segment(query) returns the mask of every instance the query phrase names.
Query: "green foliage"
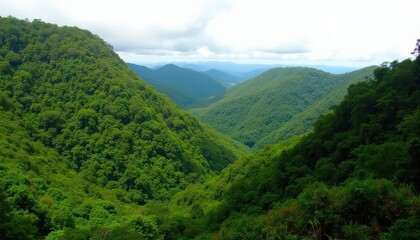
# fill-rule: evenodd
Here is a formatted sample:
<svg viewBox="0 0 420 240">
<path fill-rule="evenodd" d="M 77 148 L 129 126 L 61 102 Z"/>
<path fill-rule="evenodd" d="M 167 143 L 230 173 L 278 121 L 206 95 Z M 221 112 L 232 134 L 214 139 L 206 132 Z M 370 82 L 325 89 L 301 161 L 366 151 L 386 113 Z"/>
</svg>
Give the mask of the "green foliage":
<svg viewBox="0 0 420 240">
<path fill-rule="evenodd" d="M 190 209 L 191 203 L 198 203 L 204 206 L 204 216 L 193 221 L 206 223 L 207 228 L 201 230 L 216 238 L 317 239 L 399 239 L 399 232 L 404 239 L 416 239 L 418 235 L 417 227 L 419 212 L 418 196 L 419 186 L 419 142 L 418 121 L 420 85 L 420 57 L 414 61 L 408 60 L 390 65 L 382 66 L 381 70 L 375 71 L 377 79 L 352 85 L 343 101 L 335 107 L 332 112 L 321 116 L 314 124 L 314 130 L 289 148 L 281 144 L 269 146 L 255 154 L 240 159 L 222 171 L 218 178 L 210 179 L 202 185 L 191 186 L 174 197 L 172 201 L 188 216 L 184 209 Z M 265 221 L 264 228 L 244 228 L 243 221 Z"/>
<path fill-rule="evenodd" d="M 74 228 L 75 226 L 75 222 L 72 213 L 69 208 L 63 207 L 65 206 L 61 206 L 56 209 L 53 209 L 52 213 L 51 214 L 51 223 L 53 227 L 54 230 L 58 230 L 68 228 Z"/>
<path fill-rule="evenodd" d="M 419 239 L 420 237 L 420 231 L 418 227 L 420 223 L 420 219 L 415 217 L 413 217 L 413 218 L 397 220 L 389 229 L 387 233 L 380 239 L 395 239 L 408 240 L 412 240 Z"/>
<path fill-rule="evenodd" d="M 352 85 L 343 101 L 315 122 L 313 132 L 273 145 L 234 161 L 248 149 L 239 143 L 229 140 L 182 111 L 135 76 L 104 41 L 88 32 L 73 27 L 60 27 L 37 20 L 28 22 L 10 18 L 0 18 L 0 213 L 0 239 L 210 239 L 419 239 L 419 153 L 420 58 L 384 65 L 373 73 L 377 79 Z M 300 83 L 296 76 L 310 76 L 306 81 L 322 82 L 330 77 L 325 73 L 294 68 L 288 69 L 291 83 Z M 324 90 L 304 88 L 305 97 L 290 96 L 290 102 L 301 108 L 298 100 L 303 99 L 314 102 L 326 94 Z M 232 113 L 244 111 L 246 107 L 230 109 Z M 257 132 L 259 125 L 248 124 Z M 331 85 L 328 93 L 340 87 Z M 246 138 L 250 146 L 257 141 Z M 270 126 L 277 119 L 264 122 Z M 262 97 L 271 101 L 276 105 L 276 99 Z M 263 109 L 263 104 L 253 110 Z M 260 97 L 258 90 L 254 100 Z M 266 73 L 275 75 L 276 70 Z"/>
<path fill-rule="evenodd" d="M 381 179 L 376 180 L 368 179 L 363 181 L 353 180 L 339 187 L 329 187 L 323 183 L 318 182 L 308 185 L 296 198 L 280 202 L 273 208 L 263 213 L 256 215 L 248 213 L 233 213 L 225 219 L 210 218 L 214 221 L 223 220 L 216 233 L 208 233 L 212 225 L 208 223 L 202 225 L 200 229 L 195 231 L 202 235 L 193 235 L 200 239 L 200 237 L 215 239 L 351 239 L 399 239 L 399 235 L 406 239 L 415 239 L 418 235 L 417 227 L 418 219 L 417 212 L 412 210 L 417 208 L 418 199 L 408 186 L 398 186 L 389 180 Z M 190 231 L 193 225 L 195 229 L 201 220 L 195 220 L 183 217 L 183 221 L 189 223 L 183 225 L 182 231 L 184 234 Z M 213 211 L 206 214 L 213 214 Z"/>
<path fill-rule="evenodd" d="M 223 136 L 198 122 L 195 118 L 180 110 L 170 101 L 137 77 L 113 51 L 111 46 L 90 32 L 73 27 L 60 27 L 37 20 L 30 22 L 8 17 L 0 19 L 0 183 L 6 197 L 2 199 L 4 218 L 1 227 L 5 235 L 0 238 L 9 239 L 19 235 L 24 239 L 34 239 L 46 237 L 53 239 L 71 239 L 102 238 L 116 239 L 125 231 L 127 239 L 152 239 L 161 238 L 153 221 L 141 219 L 140 206 L 153 199 L 166 200 L 189 184 L 202 181 L 207 177 L 212 176 L 247 151 L 246 147 Z M 138 220 L 126 220 L 127 215 Z"/>
<path fill-rule="evenodd" d="M 267 227 L 265 231 L 269 233 L 274 237 L 278 234 L 285 233 L 302 237 L 306 236 L 312 239 L 325 239 L 329 238 L 346 239 L 377 239 L 384 229 L 390 227 L 390 222 L 394 222 L 403 216 L 410 214 L 409 209 L 410 203 L 407 203 L 413 198 L 413 194 L 408 188 L 400 187 L 398 188 L 388 180 L 366 180 L 364 181 L 352 181 L 345 185 L 337 188 L 328 188 L 322 184 L 316 184 L 308 186 L 296 199 L 289 202 L 278 208 L 271 211 L 266 215 Z M 352 195 L 353 191 L 363 192 L 363 198 L 360 194 Z M 355 198 L 361 204 L 354 203 Z"/>
<path fill-rule="evenodd" d="M 0 235 L 1 239 L 34 239 L 37 234 L 37 227 L 33 225 L 33 221 L 32 216 L 26 213 L 13 211 L 13 206 L 9 201 L 5 191 L 0 188 Z"/>
<path fill-rule="evenodd" d="M 200 119 L 214 127 L 218 130 L 251 147 L 262 149 L 265 145 L 275 143 L 293 136 L 304 134 L 311 129 L 311 125 L 319 115 L 328 111 L 331 106 L 339 102 L 344 96 L 349 85 L 356 82 L 364 80 L 372 75 L 373 66 L 350 73 L 338 75 L 334 75 L 310 68 L 278 68 L 272 69 L 254 78 L 229 89 L 223 99 L 205 108 L 192 110 Z"/>
<path fill-rule="evenodd" d="M 162 237 L 159 233 L 155 225 L 146 219 L 140 217 L 131 219 L 127 219 L 120 223 L 114 224 L 110 226 L 105 227 L 101 226 L 96 226 L 88 228 L 82 229 L 67 229 L 63 232 L 55 232 L 47 237 L 47 239 L 61 239 L 65 240 L 70 239 L 95 239 L 117 240 L 121 239 L 126 240 L 142 239 L 153 240 L 158 239 L 162 239 Z"/>
</svg>

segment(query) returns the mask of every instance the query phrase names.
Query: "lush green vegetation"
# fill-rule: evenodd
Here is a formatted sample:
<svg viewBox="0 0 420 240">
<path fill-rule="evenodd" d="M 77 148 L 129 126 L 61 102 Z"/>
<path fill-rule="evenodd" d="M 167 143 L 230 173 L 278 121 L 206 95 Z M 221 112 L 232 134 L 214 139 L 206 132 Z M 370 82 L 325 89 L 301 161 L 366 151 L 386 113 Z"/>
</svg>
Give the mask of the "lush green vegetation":
<svg viewBox="0 0 420 240">
<path fill-rule="evenodd" d="M 314 123 L 314 131 L 298 139 L 290 140 L 282 144 L 269 146 L 253 155 L 239 160 L 222 171 L 221 175 L 210 179 L 203 184 L 192 185 L 172 199 L 173 209 L 180 208 L 179 213 L 184 218 L 178 223 L 184 231 L 173 239 L 185 238 L 246 239 L 419 239 L 420 207 L 419 189 L 420 177 L 419 155 L 420 143 L 420 56 L 415 61 L 409 60 L 384 65 L 374 71 L 375 80 L 365 81 L 351 86 L 343 101 L 335 107 L 333 112 L 322 116 Z"/>
<path fill-rule="evenodd" d="M 133 64 L 128 65 L 143 79 L 153 86 L 160 92 L 165 94 L 178 104 L 181 108 L 188 108 L 200 106 L 206 106 L 215 101 L 213 97 L 224 93 L 225 87 L 220 83 L 207 74 L 189 69 L 179 67 L 173 64 L 167 64 L 155 70 L 146 67 Z"/>
<path fill-rule="evenodd" d="M 272 69 L 250 80 L 229 89 L 223 99 L 205 108 L 192 111 L 202 120 L 218 130 L 251 147 L 260 148 L 268 144 L 272 144 L 290 137 L 302 134 L 310 130 L 313 122 L 319 115 L 328 111 L 331 106 L 339 102 L 344 96 L 349 85 L 358 81 L 362 81 L 372 76 L 373 67 L 346 74 L 335 75 L 309 68 L 278 68 Z"/>
<path fill-rule="evenodd" d="M 385 64 L 374 70 L 374 79 L 351 85 L 343 101 L 316 121 L 312 132 L 264 147 L 254 153 L 243 156 L 247 151 L 246 147 L 212 130 L 178 108 L 171 101 L 138 78 L 104 41 L 89 32 L 72 27 L 60 27 L 37 20 L 28 22 L 9 17 L 0 20 L 0 239 L 278 239 L 420 239 L 420 209 L 420 60 L 418 46 L 415 52 L 417 59 Z M 303 68 L 267 71 L 275 83 L 277 71 L 284 71 L 285 79 L 300 86 L 306 94 L 301 98 L 318 103 L 310 105 L 314 112 L 331 103 L 351 80 L 369 76 L 371 69 L 330 78 L 328 73 Z M 305 76 L 306 82 L 330 84 L 328 91 L 304 85 L 297 76 Z M 291 101 L 299 108 L 298 96 L 291 96 Z M 315 115 L 301 113 L 300 120 Z M 327 103 L 315 101 L 316 95 Z"/>
<path fill-rule="evenodd" d="M 343 99 L 347 92 L 348 87 L 352 84 L 372 78 L 372 72 L 377 67 L 371 67 L 343 74 L 338 76 L 339 80 L 337 81 L 342 81 L 339 86 L 319 100 L 309 106 L 301 112 L 295 115 L 288 121 L 283 124 L 278 128 L 272 131 L 257 142 L 253 147 L 257 149 L 262 148 L 268 144 L 272 144 L 282 140 L 287 139 L 293 136 L 303 134 L 312 129 L 313 122 L 322 114 L 328 112 L 332 106 L 338 103 Z"/>
<path fill-rule="evenodd" d="M 246 147 L 229 139 L 201 124 L 194 118 L 178 109 L 171 101 L 140 80 L 112 50 L 111 46 L 89 32 L 73 27 L 60 27 L 37 20 L 28 22 L 9 17 L 0 19 L 0 178 L 1 239 L 34 239 L 48 236 L 53 239 L 59 236 L 69 239 L 102 238 L 103 233 L 109 238 L 120 239 L 121 232 L 131 239 L 140 236 L 149 239 L 155 239 L 158 233 L 154 223 L 140 216 L 139 207 L 149 200 L 165 200 L 191 183 L 203 181 L 207 177 L 213 175 L 247 151 Z"/>
</svg>

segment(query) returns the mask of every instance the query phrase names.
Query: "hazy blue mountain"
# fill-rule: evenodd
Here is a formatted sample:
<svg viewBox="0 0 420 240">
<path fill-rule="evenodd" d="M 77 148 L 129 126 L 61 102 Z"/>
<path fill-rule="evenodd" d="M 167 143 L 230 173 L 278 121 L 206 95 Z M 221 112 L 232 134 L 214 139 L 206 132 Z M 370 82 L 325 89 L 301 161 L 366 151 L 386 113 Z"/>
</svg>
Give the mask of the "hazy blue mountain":
<svg viewBox="0 0 420 240">
<path fill-rule="evenodd" d="M 228 87 L 234 85 L 235 85 L 243 81 L 243 79 L 237 76 L 232 75 L 228 73 L 219 70 L 213 69 L 209 70 L 204 72 L 210 76 L 214 79 L 218 81 L 224 85 Z"/>
<path fill-rule="evenodd" d="M 266 70 L 280 65 L 266 64 L 243 64 L 228 62 L 214 62 L 208 61 L 210 62 L 195 62 L 191 63 L 185 62 L 180 62 L 174 63 L 181 67 L 192 69 L 198 71 L 204 72 L 209 70 L 214 69 L 242 78 L 244 78 L 240 75 L 259 69 L 264 69 Z M 247 80 L 246 78 L 242 80 Z"/>
<path fill-rule="evenodd" d="M 308 67 L 313 68 L 327 72 L 335 74 L 340 74 L 350 72 L 359 69 L 358 67 L 338 66 L 319 65 L 297 64 L 246 64 L 227 62 L 201 61 L 203 62 L 171 62 L 174 64 L 181 67 L 203 72 L 209 70 L 214 69 L 225 72 L 238 77 L 245 78 L 244 80 L 249 79 L 250 74 L 252 78 L 263 72 L 272 68 L 279 67 Z M 157 64 L 145 65 L 148 67 L 155 69 L 167 64 L 169 63 L 161 63 Z M 251 74 L 255 71 L 258 73 L 254 75 Z"/>
<path fill-rule="evenodd" d="M 221 94 L 225 91 L 225 86 L 220 83 L 207 74 L 189 69 L 179 67 L 173 64 L 168 64 L 156 69 L 151 69 L 143 66 L 132 64 L 128 64 L 131 69 L 147 82 L 155 87 L 160 92 L 165 94 L 178 104 L 180 107 L 187 108 L 194 106 L 194 104 L 199 104 L 210 101 L 211 102 L 214 97 Z"/>
<path fill-rule="evenodd" d="M 157 81 L 155 80 L 154 79 L 156 74 L 154 70 L 145 66 L 128 63 L 127 65 L 138 75 L 140 75 L 141 72 L 141 78 L 147 82 L 153 81 Z"/>
<path fill-rule="evenodd" d="M 261 74 L 266 71 L 270 70 L 270 69 L 274 67 L 265 67 L 256 69 L 246 72 L 239 74 L 239 75 L 242 79 L 246 79 L 247 80 L 257 76 Z"/>
</svg>

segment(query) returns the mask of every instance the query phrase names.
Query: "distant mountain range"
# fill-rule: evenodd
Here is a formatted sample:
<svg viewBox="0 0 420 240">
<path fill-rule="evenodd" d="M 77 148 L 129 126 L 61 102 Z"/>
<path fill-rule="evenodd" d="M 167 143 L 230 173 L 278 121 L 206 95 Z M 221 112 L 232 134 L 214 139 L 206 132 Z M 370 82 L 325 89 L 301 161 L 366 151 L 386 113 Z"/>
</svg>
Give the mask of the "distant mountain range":
<svg viewBox="0 0 420 240">
<path fill-rule="evenodd" d="M 211 69 L 204 72 L 204 73 L 210 76 L 214 79 L 218 81 L 228 87 L 239 83 L 243 81 L 243 78 L 236 76 L 230 74 L 219 70 L 213 69 Z"/>
<path fill-rule="evenodd" d="M 160 92 L 168 96 L 181 107 L 185 109 L 198 108 L 205 107 L 221 99 L 226 89 L 259 75 L 275 67 L 285 67 L 285 65 L 251 64 L 240 64 L 228 62 L 195 62 L 191 63 L 185 62 L 177 62 L 175 63 L 164 63 L 152 66 L 146 66 L 128 63 L 128 66 L 137 73 L 140 77 L 153 86 Z M 312 67 L 314 68 L 335 74 L 339 74 L 356 70 L 356 68 L 347 67 L 327 66 L 317 65 Z"/>
<path fill-rule="evenodd" d="M 166 94 L 182 108 L 189 109 L 201 119 L 221 132 L 251 147 L 258 148 L 304 133 L 311 129 L 312 122 L 321 114 L 327 112 L 331 106 L 339 102 L 345 94 L 349 85 L 358 81 L 362 81 L 370 77 L 375 67 L 371 67 L 343 74 L 333 74 L 318 69 L 305 67 L 281 67 L 269 69 L 269 65 L 227 63 L 219 62 L 199 62 L 197 63 L 179 63 L 182 67 L 172 64 L 160 66 L 155 69 L 133 64 L 128 64 L 140 77 L 153 86 L 160 92 Z M 330 70 L 341 71 L 350 69 L 322 66 Z M 246 75 L 250 76 L 257 75 L 249 80 L 244 81 Z M 231 75 L 232 71 L 237 75 Z"/>
<path fill-rule="evenodd" d="M 144 80 L 155 87 L 160 92 L 165 94 L 169 97 L 181 107 L 186 108 L 209 105 L 207 102 L 211 103 L 216 96 L 223 94 L 226 88 L 225 85 L 230 85 L 229 78 L 233 81 L 238 81 L 234 76 L 215 70 L 210 72 L 210 74 L 195 71 L 190 69 L 180 67 L 173 64 L 168 64 L 156 69 L 151 69 L 143 66 L 132 64 L 128 64 L 133 71 Z M 220 76 L 224 79 L 220 82 L 215 80 L 211 75 L 211 74 Z"/>
<path fill-rule="evenodd" d="M 181 67 L 191 69 L 197 71 L 204 72 L 209 70 L 214 69 L 228 73 L 231 75 L 239 77 L 243 80 L 247 80 L 260 74 L 270 69 L 278 67 L 308 67 L 313 68 L 334 74 L 340 74 L 354 71 L 360 68 L 355 67 L 336 66 L 320 65 L 307 65 L 277 64 L 244 64 L 229 62 L 203 61 L 199 62 L 172 62 L 168 63 L 148 64 L 142 64 L 145 66 L 155 69 L 168 64 L 174 64 Z"/>
</svg>

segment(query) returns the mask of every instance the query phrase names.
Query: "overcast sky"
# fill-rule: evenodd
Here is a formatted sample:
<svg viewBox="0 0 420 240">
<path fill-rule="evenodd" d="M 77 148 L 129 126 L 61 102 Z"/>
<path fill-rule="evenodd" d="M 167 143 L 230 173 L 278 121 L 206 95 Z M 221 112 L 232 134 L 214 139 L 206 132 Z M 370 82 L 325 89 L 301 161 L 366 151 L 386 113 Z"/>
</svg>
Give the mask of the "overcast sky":
<svg viewBox="0 0 420 240">
<path fill-rule="evenodd" d="M 127 62 L 144 63 L 171 61 L 189 61 L 210 60 L 255 63 L 304 64 L 322 64 L 360 67 L 409 57 L 417 38 L 420 38 L 420 0 L 223 0 L 121 0 L 115 1 L 97 0 L 0 0 L 0 16 L 14 16 L 18 18 L 38 19 L 60 25 L 76 26 L 89 30 L 114 46 L 115 51 Z"/>
</svg>

